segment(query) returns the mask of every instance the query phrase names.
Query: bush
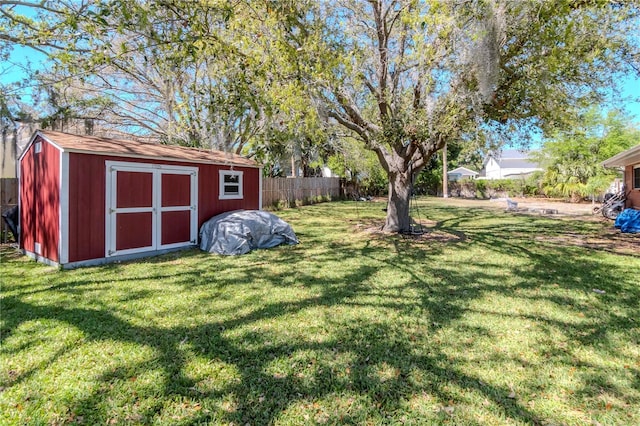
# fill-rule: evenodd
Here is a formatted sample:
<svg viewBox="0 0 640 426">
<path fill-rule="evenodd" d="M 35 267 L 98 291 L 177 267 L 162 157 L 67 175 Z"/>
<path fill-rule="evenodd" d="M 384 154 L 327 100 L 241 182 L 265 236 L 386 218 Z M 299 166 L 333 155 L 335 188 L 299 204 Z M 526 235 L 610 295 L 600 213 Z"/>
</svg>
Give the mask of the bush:
<svg viewBox="0 0 640 426">
<path fill-rule="evenodd" d="M 362 179 L 360 183 L 360 187 L 362 191 L 362 195 L 379 196 L 386 194 L 388 190 L 388 181 L 386 175 L 383 173 L 376 173 Z"/>
<path fill-rule="evenodd" d="M 476 180 L 465 179 L 458 181 L 451 182 L 449 186 L 450 194 L 456 196 L 467 198 L 479 198 L 483 199 L 488 198 L 503 197 L 507 196 L 511 197 L 538 196 L 542 195 L 539 183 L 539 176 L 533 175 L 525 179 Z"/>
<path fill-rule="evenodd" d="M 474 181 L 475 186 L 476 190 L 475 195 L 476 198 L 482 198 L 480 199 L 488 198 L 487 193 L 487 185 L 486 181 L 482 180 L 478 180 L 480 181 Z"/>
<path fill-rule="evenodd" d="M 440 169 L 432 170 L 434 169 L 425 169 L 416 176 L 414 183 L 414 193 L 420 195 L 438 195 L 442 187 L 442 170 Z"/>
</svg>

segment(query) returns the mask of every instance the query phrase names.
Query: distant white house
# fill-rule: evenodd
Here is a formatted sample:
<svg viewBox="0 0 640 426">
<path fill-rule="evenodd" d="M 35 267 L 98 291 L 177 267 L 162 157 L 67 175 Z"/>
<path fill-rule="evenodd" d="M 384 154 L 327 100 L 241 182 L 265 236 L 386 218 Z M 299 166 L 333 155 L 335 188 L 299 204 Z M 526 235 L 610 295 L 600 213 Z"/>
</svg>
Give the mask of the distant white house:
<svg viewBox="0 0 640 426">
<path fill-rule="evenodd" d="M 479 176 L 479 172 L 474 171 L 470 169 L 463 167 L 459 167 L 452 170 L 447 173 L 448 180 L 452 182 L 464 179 L 475 179 Z"/>
<path fill-rule="evenodd" d="M 490 154 L 485 158 L 482 176 L 486 179 L 492 180 L 495 179 L 510 179 L 526 177 L 537 171 L 543 170 L 538 164 L 528 158 L 529 153 L 523 151 L 513 150 L 504 150 L 496 154 Z"/>
</svg>

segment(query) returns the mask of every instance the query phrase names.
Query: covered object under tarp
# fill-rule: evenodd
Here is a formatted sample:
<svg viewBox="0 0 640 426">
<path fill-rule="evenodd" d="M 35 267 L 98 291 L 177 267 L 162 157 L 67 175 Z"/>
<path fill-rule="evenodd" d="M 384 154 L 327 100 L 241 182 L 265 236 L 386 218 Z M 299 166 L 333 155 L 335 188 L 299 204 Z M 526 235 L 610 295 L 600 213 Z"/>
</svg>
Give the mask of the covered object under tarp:
<svg viewBox="0 0 640 426">
<path fill-rule="evenodd" d="M 623 232 L 628 233 L 640 233 L 640 210 L 632 209 L 629 208 L 622 211 L 617 217 L 614 226 L 619 229 Z"/>
<path fill-rule="evenodd" d="M 200 248 L 205 251 L 225 255 L 238 255 L 247 253 L 253 249 L 270 248 L 282 244 L 297 244 L 298 240 L 290 225 L 275 215 L 264 211 L 248 210 L 241 210 L 224 213 L 213 217 L 200 226 Z"/>
</svg>

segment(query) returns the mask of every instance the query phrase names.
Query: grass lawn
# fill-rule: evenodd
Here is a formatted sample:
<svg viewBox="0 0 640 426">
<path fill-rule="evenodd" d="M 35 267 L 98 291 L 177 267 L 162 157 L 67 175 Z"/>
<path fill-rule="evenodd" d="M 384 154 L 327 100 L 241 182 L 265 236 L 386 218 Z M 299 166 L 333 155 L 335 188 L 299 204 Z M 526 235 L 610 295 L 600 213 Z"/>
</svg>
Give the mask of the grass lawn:
<svg viewBox="0 0 640 426">
<path fill-rule="evenodd" d="M 2 249 L 1 278 L 0 424 L 233 424 L 237 425 L 362 424 L 562 424 L 573 425 L 640 424 L 640 257 L 575 243 L 612 225 L 608 222 L 556 219 L 507 213 L 499 209 L 447 206 L 443 200 L 421 199 L 420 216 L 429 220 L 429 232 L 420 238 L 383 235 L 369 230 L 383 221 L 382 203 L 326 203 L 277 213 L 293 226 L 302 244 L 254 252 L 240 257 L 222 257 L 190 250 L 136 262 L 62 271 L 27 260 L 5 245 Z"/>
</svg>

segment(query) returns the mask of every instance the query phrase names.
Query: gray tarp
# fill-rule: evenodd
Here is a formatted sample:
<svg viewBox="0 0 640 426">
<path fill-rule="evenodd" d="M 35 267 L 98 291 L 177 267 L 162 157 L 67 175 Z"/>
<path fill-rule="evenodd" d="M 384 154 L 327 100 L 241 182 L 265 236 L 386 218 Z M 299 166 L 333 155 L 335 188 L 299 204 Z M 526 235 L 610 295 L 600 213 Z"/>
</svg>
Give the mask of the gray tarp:
<svg viewBox="0 0 640 426">
<path fill-rule="evenodd" d="M 260 248 L 270 248 L 284 243 L 289 244 L 297 244 L 298 240 L 290 225 L 278 217 L 265 211 L 247 210 L 239 210 L 221 214 L 213 217 L 204 223 L 200 229 L 200 248 L 205 251 L 225 255 L 238 255 L 247 253 L 253 249 Z"/>
</svg>

